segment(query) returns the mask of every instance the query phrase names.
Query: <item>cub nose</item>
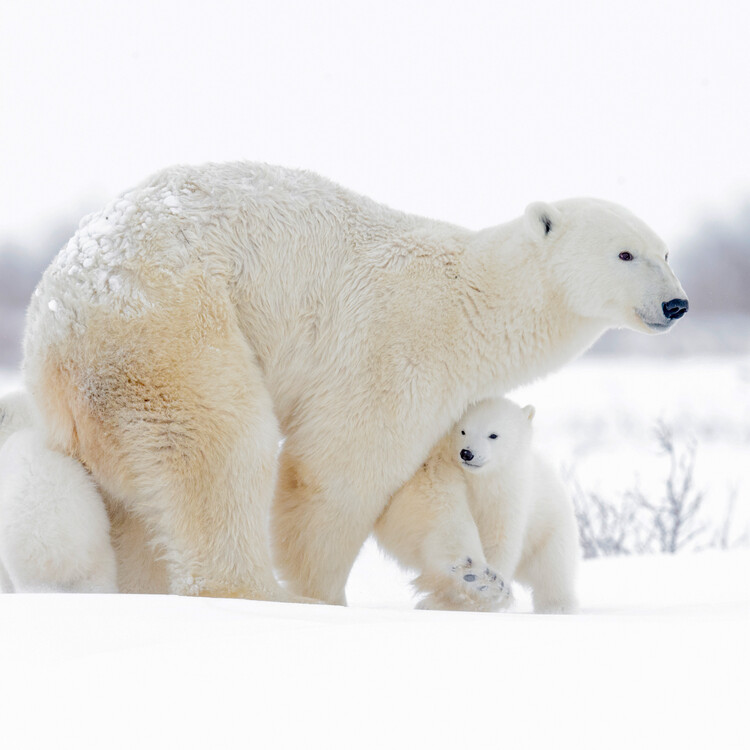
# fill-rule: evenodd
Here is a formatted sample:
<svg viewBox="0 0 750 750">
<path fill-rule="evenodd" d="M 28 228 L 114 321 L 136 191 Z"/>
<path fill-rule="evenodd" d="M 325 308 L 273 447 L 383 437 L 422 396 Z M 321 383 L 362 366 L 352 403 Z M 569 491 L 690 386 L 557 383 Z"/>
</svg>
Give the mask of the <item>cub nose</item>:
<svg viewBox="0 0 750 750">
<path fill-rule="evenodd" d="M 689 307 L 688 299 L 673 299 L 662 304 L 663 313 L 665 317 L 671 320 L 675 320 L 680 318 L 688 311 Z"/>
<path fill-rule="evenodd" d="M 468 449 L 462 449 L 460 452 L 460 456 L 462 460 L 466 461 L 470 461 L 474 458 L 474 454 Z"/>
</svg>

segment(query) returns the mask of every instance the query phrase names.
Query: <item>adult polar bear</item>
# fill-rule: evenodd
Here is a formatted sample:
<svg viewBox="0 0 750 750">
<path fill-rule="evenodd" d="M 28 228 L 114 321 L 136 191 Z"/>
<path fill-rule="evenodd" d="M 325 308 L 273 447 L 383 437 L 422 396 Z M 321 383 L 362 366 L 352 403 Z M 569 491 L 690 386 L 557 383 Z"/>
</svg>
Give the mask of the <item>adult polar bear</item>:
<svg viewBox="0 0 750 750">
<path fill-rule="evenodd" d="M 170 592 L 285 600 L 291 597 L 275 581 L 267 542 L 268 519 L 276 486 L 278 438 L 286 436 L 271 533 L 278 565 L 293 593 L 341 604 L 350 566 L 392 493 L 411 477 L 436 441 L 473 401 L 503 393 L 555 369 L 584 350 L 607 328 L 623 326 L 646 332 L 665 331 L 688 307 L 682 288 L 668 266 L 665 244 L 640 220 L 616 205 L 586 198 L 530 206 L 522 218 L 478 232 L 394 211 L 310 173 L 263 165 L 240 163 L 166 169 L 86 220 L 44 274 L 29 307 L 25 340 L 25 378 L 53 447 L 82 461 L 97 481 L 114 513 L 134 519 L 166 561 Z M 115 528 L 121 559 L 130 552 Z"/>
</svg>

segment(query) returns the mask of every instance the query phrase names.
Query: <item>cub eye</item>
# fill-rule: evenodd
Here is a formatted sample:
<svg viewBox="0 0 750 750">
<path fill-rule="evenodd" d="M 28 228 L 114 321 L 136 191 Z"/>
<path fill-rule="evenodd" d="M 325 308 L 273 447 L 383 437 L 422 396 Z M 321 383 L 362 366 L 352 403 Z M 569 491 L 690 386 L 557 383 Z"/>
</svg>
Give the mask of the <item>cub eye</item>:
<svg viewBox="0 0 750 750">
<path fill-rule="evenodd" d="M 489 438 L 493 440 L 497 439 L 498 435 L 493 433 L 489 435 Z"/>
<path fill-rule="evenodd" d="M 626 251 L 622 251 L 618 256 L 621 260 L 625 261 L 629 261 L 633 260 L 633 256 L 630 252 Z"/>
<path fill-rule="evenodd" d="M 461 430 L 461 435 L 465 435 L 465 431 Z"/>
</svg>

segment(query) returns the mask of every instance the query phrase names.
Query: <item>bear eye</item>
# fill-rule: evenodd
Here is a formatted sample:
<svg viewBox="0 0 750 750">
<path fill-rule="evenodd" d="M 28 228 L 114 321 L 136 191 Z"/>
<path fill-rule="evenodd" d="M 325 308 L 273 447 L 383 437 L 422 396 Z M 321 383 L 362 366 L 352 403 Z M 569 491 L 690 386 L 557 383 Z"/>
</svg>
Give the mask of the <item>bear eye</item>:
<svg viewBox="0 0 750 750">
<path fill-rule="evenodd" d="M 621 260 L 625 261 L 629 261 L 633 260 L 633 256 L 630 252 L 626 251 L 622 251 L 618 256 Z"/>
<path fill-rule="evenodd" d="M 461 430 L 461 435 L 465 435 L 465 431 Z"/>
<path fill-rule="evenodd" d="M 489 435 L 489 438 L 493 440 L 497 439 L 498 435 L 494 433 Z"/>
</svg>

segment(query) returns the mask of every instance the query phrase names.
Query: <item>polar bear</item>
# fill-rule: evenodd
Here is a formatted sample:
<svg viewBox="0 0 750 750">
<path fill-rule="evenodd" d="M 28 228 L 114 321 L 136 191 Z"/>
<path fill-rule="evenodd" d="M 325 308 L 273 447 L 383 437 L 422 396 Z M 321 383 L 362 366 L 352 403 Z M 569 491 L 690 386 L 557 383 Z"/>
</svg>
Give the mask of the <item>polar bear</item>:
<svg viewBox="0 0 750 750">
<path fill-rule="evenodd" d="M 534 406 L 521 407 L 505 398 L 488 399 L 473 405 L 435 447 L 423 466 L 394 496 L 376 525 L 374 534 L 381 546 L 402 564 L 420 571 L 415 585 L 427 595 L 420 604 L 422 608 L 493 610 L 508 602 L 511 580 L 531 586 L 535 612 L 568 613 L 576 609 L 575 576 L 579 556 L 578 533 L 573 506 L 553 468 L 531 447 Z"/>
<path fill-rule="evenodd" d="M 14 391 L 3 395 L 0 399 L 0 448 L 13 433 L 21 429 L 31 426 L 33 418 L 32 413 L 32 405 L 27 394 L 22 391 Z"/>
<path fill-rule="evenodd" d="M 33 426 L 31 409 L 24 393 L 17 393 L 0 399 L 0 582 L 4 592 L 50 592 L 113 593 L 117 591 L 117 572 L 115 554 L 109 538 L 109 520 L 101 497 L 92 479 L 77 460 L 47 448 L 40 433 Z"/>
<path fill-rule="evenodd" d="M 688 309 L 685 293 L 668 265 L 666 246 L 650 228 L 622 207 L 592 198 L 530 204 L 522 217 L 479 232 L 395 211 L 311 173 L 248 162 L 167 168 L 86 219 L 47 269 L 29 305 L 24 344 L 25 381 L 56 449 L 83 462 L 108 500 L 144 527 L 150 548 L 163 554 L 170 592 L 283 600 L 305 597 L 345 604 L 344 587 L 353 561 L 393 493 L 413 475 L 436 442 L 472 402 L 500 394 L 556 369 L 589 347 L 607 328 L 623 326 L 650 333 L 665 331 Z M 289 592 L 274 577 L 274 562 Z"/>
</svg>

